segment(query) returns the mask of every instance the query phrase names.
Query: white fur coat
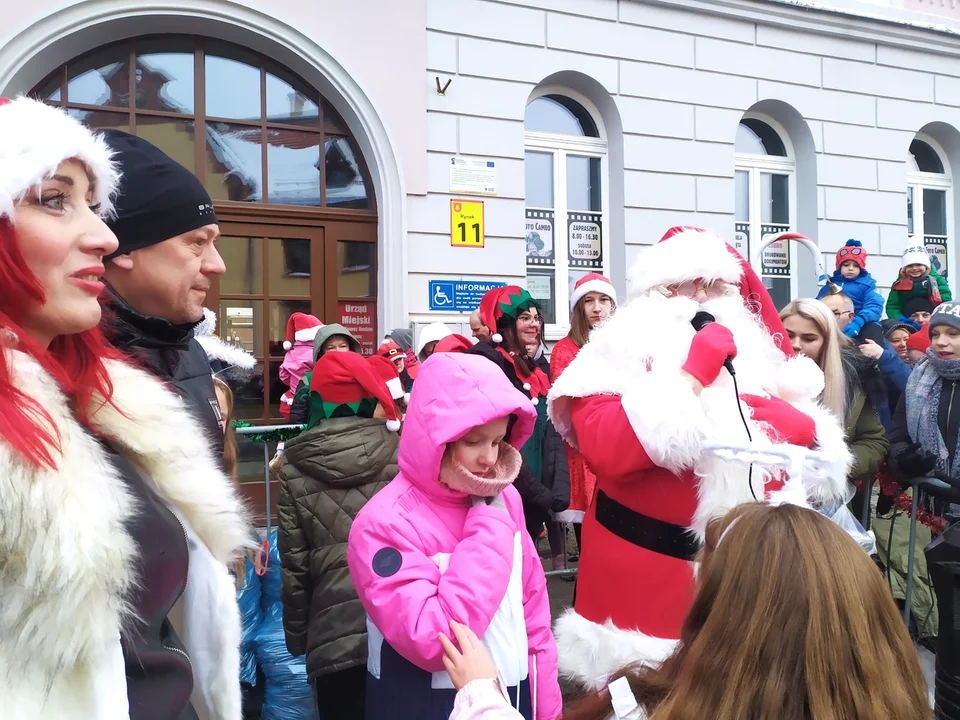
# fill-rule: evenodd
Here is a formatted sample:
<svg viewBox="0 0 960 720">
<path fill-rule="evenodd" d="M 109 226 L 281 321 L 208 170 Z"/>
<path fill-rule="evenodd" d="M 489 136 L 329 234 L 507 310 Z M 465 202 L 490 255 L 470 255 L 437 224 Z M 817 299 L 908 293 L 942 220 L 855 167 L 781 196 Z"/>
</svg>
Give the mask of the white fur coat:
<svg viewBox="0 0 960 720">
<path fill-rule="evenodd" d="M 14 350 L 6 350 L 16 386 L 41 404 L 55 423 L 62 449 L 55 471 L 28 464 L 0 438 L 0 691 L 1 715 L 20 718 L 56 718 L 60 720 L 106 720 L 124 716 L 114 702 L 125 697 L 125 687 L 116 688 L 116 677 L 108 675 L 116 657 L 120 629 L 134 622 L 124 599 L 136 580 L 136 548 L 124 525 L 136 516 L 135 504 L 100 444 L 77 423 L 59 386 L 30 356 Z M 240 720 L 239 667 L 240 618 L 228 569 L 249 543 L 248 525 L 240 498 L 210 451 L 201 428 L 188 411 L 184 401 L 151 376 L 128 365 L 110 361 L 107 366 L 114 387 L 113 406 L 101 404 L 91 418 L 97 430 L 112 439 L 113 446 L 148 475 L 161 499 L 185 522 L 191 542 L 191 584 L 198 567 L 207 570 L 201 592 L 184 594 L 185 612 L 195 619 L 206 615 L 215 628 L 205 627 L 194 663 L 195 681 L 214 720 Z M 200 544 L 211 559 L 194 563 Z M 189 630 L 184 633 L 184 644 L 191 650 Z M 104 699 L 103 689 L 115 694 Z"/>
</svg>

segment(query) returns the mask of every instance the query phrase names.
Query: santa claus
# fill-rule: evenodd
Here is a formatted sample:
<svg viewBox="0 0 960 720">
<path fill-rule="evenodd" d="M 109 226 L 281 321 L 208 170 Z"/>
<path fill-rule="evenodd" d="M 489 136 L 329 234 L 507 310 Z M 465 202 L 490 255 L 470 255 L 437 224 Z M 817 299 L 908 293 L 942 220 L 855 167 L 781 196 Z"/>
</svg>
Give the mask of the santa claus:
<svg viewBox="0 0 960 720">
<path fill-rule="evenodd" d="M 589 685 L 631 662 L 659 662 L 673 650 L 694 592 L 694 560 L 707 522 L 743 502 L 768 499 L 782 487 L 785 475 L 779 470 L 763 470 L 703 452 L 706 444 L 742 444 L 748 441 L 759 448 L 786 443 L 818 450 L 835 460 L 835 467 L 816 478 L 805 478 L 806 497 L 815 504 L 845 497 L 847 469 L 851 460 L 840 421 L 818 403 L 824 379 L 817 365 L 805 357 L 793 358 L 774 305 L 754 272 L 732 248 L 714 234 L 695 228 L 674 228 L 657 244 L 641 252 L 631 271 L 628 303 L 598 329 L 553 387 L 549 396 L 549 413 L 558 431 L 580 452 L 597 476 L 597 492 L 582 527 L 582 548 L 575 607 L 559 619 L 555 627 L 562 675 Z"/>
</svg>

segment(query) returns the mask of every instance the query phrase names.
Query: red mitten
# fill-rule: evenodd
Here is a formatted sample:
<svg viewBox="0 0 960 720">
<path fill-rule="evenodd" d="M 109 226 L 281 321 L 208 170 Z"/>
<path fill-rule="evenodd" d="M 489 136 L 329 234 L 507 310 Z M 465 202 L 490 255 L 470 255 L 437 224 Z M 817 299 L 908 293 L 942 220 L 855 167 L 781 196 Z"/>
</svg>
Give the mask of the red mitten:
<svg viewBox="0 0 960 720">
<path fill-rule="evenodd" d="M 768 424 L 776 433 L 778 439 L 790 444 L 813 449 L 816 439 L 816 427 L 814 419 L 801 412 L 782 399 L 772 397 L 768 398 L 748 394 L 744 394 L 740 397 L 752 410 L 752 416 L 755 421 Z"/>
<path fill-rule="evenodd" d="M 695 378 L 702 386 L 707 387 L 716 380 L 725 361 L 729 358 L 736 358 L 737 350 L 731 330 L 717 323 L 710 323 L 695 335 L 690 348 L 687 359 L 682 369 Z"/>
</svg>

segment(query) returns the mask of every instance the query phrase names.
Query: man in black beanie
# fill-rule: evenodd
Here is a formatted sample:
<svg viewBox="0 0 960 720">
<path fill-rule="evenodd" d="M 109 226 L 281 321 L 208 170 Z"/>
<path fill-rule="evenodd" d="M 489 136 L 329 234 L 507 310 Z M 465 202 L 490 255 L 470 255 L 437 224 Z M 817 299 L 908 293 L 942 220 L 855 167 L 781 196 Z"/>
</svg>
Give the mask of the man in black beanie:
<svg viewBox="0 0 960 720">
<path fill-rule="evenodd" d="M 122 176 L 118 197 L 115 202 L 116 218 L 107 223 L 119 239 L 119 249 L 106 259 L 104 279 L 108 286 L 108 312 L 104 314 L 103 330 L 115 346 L 140 358 L 154 374 L 175 386 L 207 428 L 215 453 L 222 452 L 221 414 L 206 353 L 192 335 L 203 317 L 204 302 L 214 276 L 224 273 L 225 265 L 214 244 L 220 232 L 210 196 L 193 174 L 145 140 L 115 129 L 102 133 L 113 151 Z"/>
</svg>

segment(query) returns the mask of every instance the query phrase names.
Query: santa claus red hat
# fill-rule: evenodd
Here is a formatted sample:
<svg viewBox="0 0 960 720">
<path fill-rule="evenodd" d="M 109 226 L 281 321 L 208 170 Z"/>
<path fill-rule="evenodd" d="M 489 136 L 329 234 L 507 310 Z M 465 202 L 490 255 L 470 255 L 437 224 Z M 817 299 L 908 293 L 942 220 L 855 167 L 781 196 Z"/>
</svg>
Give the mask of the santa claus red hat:
<svg viewBox="0 0 960 720">
<path fill-rule="evenodd" d="M 452 352 L 464 352 L 470 348 L 475 344 L 471 339 L 459 334 L 453 334 L 444 338 L 438 342 L 433 353 Z"/>
<path fill-rule="evenodd" d="M 631 269 L 629 299 L 645 294 L 655 288 L 697 280 L 708 282 L 720 281 L 737 285 L 746 307 L 759 317 L 784 355 L 791 358 L 794 354 L 778 311 L 762 281 L 747 261 L 731 246 L 718 236 L 704 229 L 690 226 L 676 226 L 669 229 L 658 243 L 642 251 Z"/>
<path fill-rule="evenodd" d="M 405 354 L 398 344 L 387 338 L 377 350 L 376 355 L 384 358 L 393 363 L 395 363 L 400 360 L 405 360 Z"/>
<path fill-rule="evenodd" d="M 367 399 L 373 400 L 380 404 L 388 419 L 386 425 L 388 430 L 395 432 L 401 428 L 393 399 L 387 389 L 387 385 L 373 369 L 367 358 L 359 354 L 350 352 L 327 352 L 318 359 L 312 374 L 310 386 L 311 393 L 319 395 L 326 416 L 330 417 L 335 410 L 341 406 L 348 406 L 353 413 L 357 412 L 361 402 Z"/>
<path fill-rule="evenodd" d="M 397 367 L 392 361 L 378 354 L 370 356 L 366 359 L 373 371 L 381 380 L 385 384 L 393 399 L 405 399 L 407 396 L 404 390 Z"/>
<path fill-rule="evenodd" d="M 323 327 L 323 323 L 313 315 L 299 312 L 293 312 L 288 319 L 286 329 L 286 338 L 283 344 L 284 350 L 289 350 L 293 347 L 293 343 L 297 341 L 313 341 L 319 329 Z"/>
<path fill-rule="evenodd" d="M 643 295 L 656 288 L 701 280 L 707 283 L 721 281 L 736 285 L 742 277 L 742 266 L 729 251 L 727 243 L 712 232 L 699 228 L 687 226 L 676 226 L 667 231 L 658 243 L 641 251 L 631 269 L 628 281 L 629 289 L 628 300 Z"/>
<path fill-rule="evenodd" d="M 112 211 L 112 199 L 120 178 L 115 163 L 111 160 L 113 153 L 99 134 L 92 132 L 64 111 L 26 97 L 19 97 L 14 100 L 0 98 L 0 185 L 0 217 L 13 218 L 16 203 L 45 179 L 51 177 L 63 161 L 74 159 L 83 164 L 93 185 L 94 203 L 102 217 L 108 217 Z"/>
<path fill-rule="evenodd" d="M 573 290 L 570 295 L 570 309 L 572 313 L 577 303 L 586 295 L 593 292 L 608 296 L 612 300 L 614 307 L 617 303 L 617 298 L 616 291 L 609 279 L 598 273 L 589 273 L 581 278 L 576 282 Z"/>
</svg>

